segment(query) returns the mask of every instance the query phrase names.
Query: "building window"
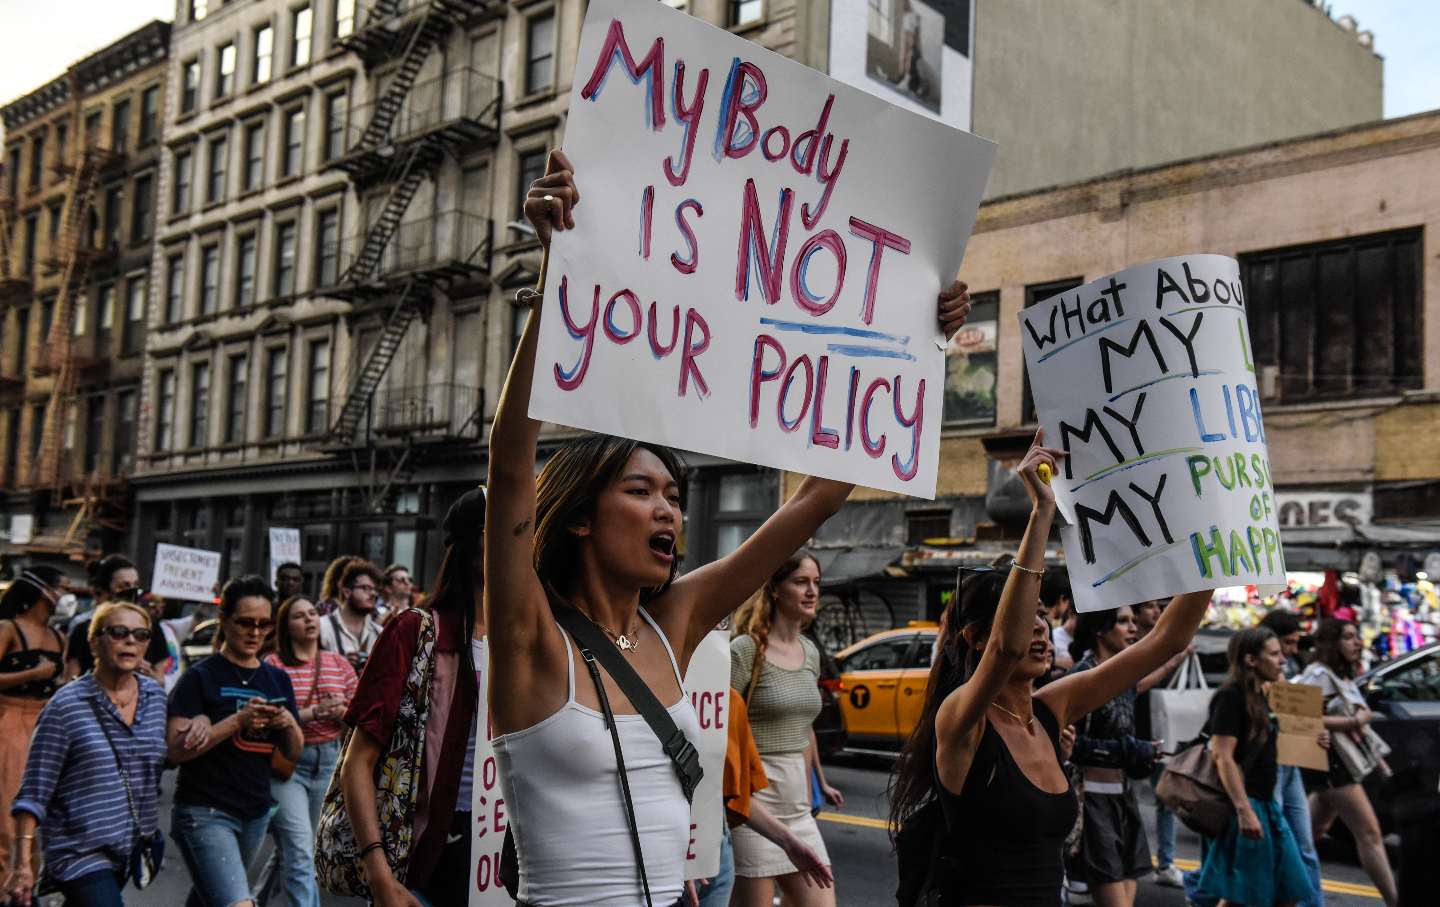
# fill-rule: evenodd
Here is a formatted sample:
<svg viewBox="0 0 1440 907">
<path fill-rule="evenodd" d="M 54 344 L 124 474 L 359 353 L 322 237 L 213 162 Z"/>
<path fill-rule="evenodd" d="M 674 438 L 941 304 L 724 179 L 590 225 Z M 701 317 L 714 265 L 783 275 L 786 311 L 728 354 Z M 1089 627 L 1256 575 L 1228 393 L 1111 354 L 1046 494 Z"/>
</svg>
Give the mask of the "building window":
<svg viewBox="0 0 1440 907">
<path fill-rule="evenodd" d="M 248 307 L 255 303 L 257 256 L 257 236 L 253 232 L 240 236 L 237 241 L 236 282 L 235 304 L 239 307 Z"/>
<path fill-rule="evenodd" d="M 184 257 L 183 253 L 174 253 L 167 258 L 166 271 L 166 281 L 165 324 L 170 325 L 177 323 L 182 318 L 183 304 L 183 273 Z"/>
<path fill-rule="evenodd" d="M 126 300 L 125 321 L 122 327 L 122 355 L 134 355 L 140 352 L 143 345 L 143 333 L 148 282 L 145 277 L 138 277 L 128 280 L 126 287 Z"/>
<path fill-rule="evenodd" d="M 1415 229 L 1241 255 L 1242 285 L 1248 293 L 1246 307 L 1255 365 L 1260 377 L 1262 394 L 1292 401 L 1390 394 L 1422 386 L 1421 268 L 1422 233 Z"/>
<path fill-rule="evenodd" d="M 334 34 L 336 39 L 341 39 L 347 37 L 353 33 L 355 21 L 355 0 L 336 0 L 335 9 L 335 23 Z"/>
<path fill-rule="evenodd" d="M 915 510 L 905 514 L 908 545 L 921 545 L 948 538 L 950 534 L 951 515 L 950 509 L 936 509 Z"/>
<path fill-rule="evenodd" d="M 45 404 L 32 405 L 31 436 L 31 456 L 32 468 L 38 468 L 38 461 L 42 447 L 43 435 L 45 426 L 46 410 Z"/>
<path fill-rule="evenodd" d="M 16 478 L 18 470 L 19 446 L 19 441 L 21 430 L 21 409 L 12 407 L 8 412 L 7 424 L 8 430 L 5 437 L 4 485 L 8 488 L 13 488 L 16 484 Z"/>
<path fill-rule="evenodd" d="M 212 244 L 201 248 L 200 300 L 200 316 L 212 315 L 218 310 L 219 244 Z"/>
<path fill-rule="evenodd" d="M 87 292 L 81 291 L 75 295 L 75 307 L 72 318 L 73 318 L 72 332 L 74 337 L 82 337 L 88 332 L 88 316 L 89 296 Z"/>
<path fill-rule="evenodd" d="M 201 21 L 206 17 L 208 10 L 209 0 L 189 0 L 189 15 L 190 21 L 195 22 Z"/>
<path fill-rule="evenodd" d="M 274 33 L 273 27 L 268 23 L 256 28 L 253 33 L 254 58 L 252 64 L 252 84 L 262 84 L 270 80 L 272 72 Z"/>
<path fill-rule="evenodd" d="M 207 445 L 208 433 L 210 366 L 205 361 L 192 364 L 191 381 L 191 402 L 189 448 L 202 448 Z"/>
<path fill-rule="evenodd" d="M 323 159 L 328 162 L 344 154 L 348 111 L 348 100 L 346 92 L 342 90 L 328 94 L 325 99 L 326 109 L 325 131 L 323 149 Z"/>
<path fill-rule="evenodd" d="M 295 290 L 296 246 L 296 224 L 292 222 L 277 224 L 275 235 L 275 264 L 272 288 L 272 297 L 284 297 L 292 295 Z"/>
<path fill-rule="evenodd" d="M 99 395 L 89 397 L 86 403 L 86 434 L 85 438 L 83 468 L 86 475 L 95 472 L 99 467 L 102 441 L 104 434 L 104 420 L 105 398 Z"/>
<path fill-rule="evenodd" d="M 17 347 L 16 362 L 16 377 L 24 378 L 28 361 L 29 341 L 29 331 L 28 333 L 30 311 L 28 307 L 21 307 L 16 310 Z"/>
<path fill-rule="evenodd" d="M 171 449 L 173 438 L 176 380 L 174 369 L 163 369 L 158 373 L 157 380 L 156 430 L 155 445 L 156 451 L 167 451 Z"/>
<path fill-rule="evenodd" d="M 48 214 L 48 238 L 50 246 L 50 255 L 58 256 L 59 231 L 63 221 L 62 207 L 58 204 L 53 204 L 47 208 Z"/>
<path fill-rule="evenodd" d="M 141 95 L 141 117 L 139 139 L 140 148 L 147 147 L 158 139 L 159 95 L 159 86 L 151 86 L 143 91 Z"/>
<path fill-rule="evenodd" d="M 153 228 L 152 205 L 153 201 L 154 181 L 152 175 L 146 174 L 137 178 L 134 184 L 134 197 L 132 203 L 132 221 L 130 231 L 130 240 L 132 244 L 150 240 Z"/>
<path fill-rule="evenodd" d="M 516 218 L 523 220 L 524 216 L 524 204 L 532 184 L 536 180 L 544 176 L 546 167 L 547 152 L 543 149 L 522 153 L 519 158 L 515 205 Z"/>
<path fill-rule="evenodd" d="M 45 138 L 44 134 L 38 134 L 33 137 L 31 142 L 32 150 L 31 168 L 29 174 L 29 188 L 33 190 L 41 187 L 44 168 Z"/>
<path fill-rule="evenodd" d="M 121 186 L 117 185 L 106 189 L 104 197 L 103 245 L 107 247 L 118 244 L 121 219 L 121 214 L 123 207 L 123 190 Z"/>
<path fill-rule="evenodd" d="M 29 214 L 24 219 L 25 246 L 22 267 L 23 274 L 28 277 L 34 274 L 36 260 L 38 255 L 39 229 L 39 214 Z"/>
<path fill-rule="evenodd" d="M 87 112 L 84 125 L 85 141 L 85 147 L 93 148 L 98 146 L 100 138 L 103 112 L 98 109 Z"/>
<path fill-rule="evenodd" d="M 298 175 L 301 171 L 303 164 L 303 149 L 305 125 L 305 112 L 303 106 L 284 111 L 282 136 L 283 144 L 280 176 L 283 178 Z"/>
<path fill-rule="evenodd" d="M 182 114 L 192 112 L 197 108 L 200 79 L 200 60 L 196 58 L 183 63 L 181 69 L 182 74 L 181 85 L 180 109 Z"/>
<path fill-rule="evenodd" d="M 743 26 L 760 21 L 763 17 L 763 0 L 729 0 L 729 9 L 728 26 L 733 27 Z"/>
<path fill-rule="evenodd" d="M 330 287 L 337 284 L 339 273 L 339 210 L 331 209 L 318 213 L 316 232 L 316 287 Z"/>
<path fill-rule="evenodd" d="M 175 153 L 174 162 L 173 199 L 173 213 L 183 213 L 189 210 L 191 202 L 191 189 L 193 166 L 193 152 L 189 149 Z"/>
<path fill-rule="evenodd" d="M 131 114 L 131 103 L 129 99 L 122 99 L 114 104 L 112 111 L 112 151 L 123 152 L 128 149 L 128 138 Z"/>
<path fill-rule="evenodd" d="M 553 10 L 529 19 L 527 23 L 527 48 L 525 82 L 525 91 L 527 95 L 547 91 L 553 87 L 554 80 L 555 28 L 555 16 Z"/>
<path fill-rule="evenodd" d="M 225 135 L 221 135 L 210 139 L 208 151 L 208 164 L 206 188 L 206 201 L 211 204 L 221 201 L 225 195 L 227 142 Z"/>
<path fill-rule="evenodd" d="M 311 55 L 312 25 L 312 9 L 307 5 L 294 10 L 292 14 L 291 53 L 291 65 L 296 67 L 310 63 Z"/>
<path fill-rule="evenodd" d="M 138 395 L 134 389 L 120 391 L 117 395 L 116 429 L 111 453 L 113 474 L 127 474 L 133 466 L 133 452 L 136 436 L 135 430 L 138 413 Z"/>
<path fill-rule="evenodd" d="M 218 64 L 216 72 L 215 93 L 216 100 L 228 97 L 235 89 L 236 45 L 232 42 L 221 46 L 218 50 L 217 55 Z"/>
<path fill-rule="evenodd" d="M 509 356 L 512 361 L 523 337 L 523 333 L 528 321 L 530 308 L 515 306 L 512 321 Z"/>
<path fill-rule="evenodd" d="M 56 124 L 55 129 L 56 140 L 55 157 L 57 165 L 62 165 L 66 163 L 66 156 L 68 145 L 68 127 L 66 122 L 63 121 Z"/>
<path fill-rule="evenodd" d="M 225 430 L 225 441 L 231 445 L 245 442 L 245 420 L 247 405 L 248 357 L 242 354 L 230 357 L 229 362 L 227 401 L 227 416 Z"/>
<path fill-rule="evenodd" d="M 264 437 L 268 439 L 278 438 L 283 435 L 287 392 L 287 350 L 281 347 L 267 349 L 266 358 L 265 410 Z"/>
<path fill-rule="evenodd" d="M 317 340 L 310 343 L 307 394 L 307 406 L 306 433 L 315 434 L 324 431 L 327 424 L 329 393 L 330 346 L 328 340 Z"/>
<path fill-rule="evenodd" d="M 12 200 L 19 195 L 19 183 L 23 160 L 23 146 L 17 144 L 10 148 L 8 154 L 7 182 L 8 190 L 8 195 Z"/>
<path fill-rule="evenodd" d="M 113 331 L 115 308 L 115 298 L 116 290 L 112 283 L 101 287 L 99 294 L 98 315 L 99 331 L 104 334 Z"/>
<path fill-rule="evenodd" d="M 776 493 L 773 480 L 769 473 L 758 471 L 722 474 L 718 477 L 715 502 L 715 558 L 720 558 L 734 551 L 757 530 L 776 508 Z"/>
<path fill-rule="evenodd" d="M 265 137 L 264 122 L 258 122 L 246 126 L 244 133 L 244 164 L 242 170 L 242 191 L 250 191 L 260 188 L 263 180 L 264 145 Z"/>
<path fill-rule="evenodd" d="M 993 424 L 996 416 L 995 400 L 998 366 L 998 320 L 999 292 L 973 294 L 971 312 L 964 326 L 949 343 L 946 359 L 946 379 L 942 418 L 947 423 Z"/>
<path fill-rule="evenodd" d="M 52 296 L 41 301 L 40 340 L 47 344 L 54 342 L 51 333 L 55 309 L 55 298 Z"/>
<path fill-rule="evenodd" d="M 1083 277 L 1075 277 L 1054 281 L 1030 285 L 1025 288 L 1025 308 L 1029 307 L 1079 286 L 1084 283 Z M 1037 418 L 1028 371 L 1024 365 L 1022 356 L 1023 389 L 1022 412 L 1022 421 L 1026 424 L 1033 424 Z"/>
</svg>

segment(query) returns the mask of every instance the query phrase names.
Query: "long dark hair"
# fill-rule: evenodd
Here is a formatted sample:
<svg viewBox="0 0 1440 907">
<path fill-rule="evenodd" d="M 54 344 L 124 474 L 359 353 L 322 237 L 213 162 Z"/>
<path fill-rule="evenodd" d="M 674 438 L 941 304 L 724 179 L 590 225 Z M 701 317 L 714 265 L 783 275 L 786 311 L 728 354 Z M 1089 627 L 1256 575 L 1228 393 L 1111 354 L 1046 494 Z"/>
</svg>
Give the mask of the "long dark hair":
<svg viewBox="0 0 1440 907">
<path fill-rule="evenodd" d="M 1227 652 L 1229 663 L 1227 685 L 1237 686 L 1244 692 L 1247 717 L 1247 737 L 1250 743 L 1263 742 L 1269 732 L 1269 707 L 1263 688 L 1264 681 L 1253 668 L 1245 664 L 1246 656 L 1261 657 L 1268 642 L 1278 638 L 1269 627 L 1258 626 L 1239 631 L 1229 640 Z"/>
<path fill-rule="evenodd" d="M 1355 665 L 1347 660 L 1340 651 L 1339 643 L 1346 627 L 1358 627 L 1354 622 L 1331 618 L 1327 618 L 1321 621 L 1314 635 L 1316 659 L 1342 678 L 1353 678 L 1355 674 Z"/>
<path fill-rule="evenodd" d="M 255 597 L 264 598 L 270 606 L 271 619 L 275 612 L 275 594 L 273 589 L 265 579 L 255 574 L 248 574 L 229 580 L 222 589 L 219 612 L 222 619 L 217 627 L 213 642 L 214 651 L 219 652 L 225 642 L 224 619 L 233 617 L 239 602 L 242 598 Z M 273 632 L 262 644 L 259 656 L 263 657 L 273 638 Z"/>
<path fill-rule="evenodd" d="M 1068 650 L 1072 659 L 1078 662 L 1089 652 L 1096 648 L 1098 638 L 1114 628 L 1118 620 L 1120 607 L 1108 610 L 1082 613 L 1078 615 L 1073 638 Z"/>
<path fill-rule="evenodd" d="M 746 687 L 741 692 L 748 697 L 757 684 L 764 665 L 764 658 L 768 643 L 768 635 L 773 622 L 777 588 L 807 560 L 814 562 L 819 573 L 819 562 L 809 551 L 801 549 L 781 564 L 762 587 L 735 612 L 733 636 L 748 635 L 755 641 L 756 647 L 750 677 Z"/>
<path fill-rule="evenodd" d="M 37 565 L 26 569 L 12 583 L 0 598 L 0 619 L 12 619 L 29 610 L 41 601 L 53 602 L 45 592 L 56 593 L 62 575 L 59 570 L 49 566 Z"/>
<path fill-rule="evenodd" d="M 301 602 L 314 604 L 306 595 L 295 595 L 285 600 L 276 611 L 275 650 L 284 665 L 294 667 L 304 664 L 295 653 L 294 641 L 289 628 L 290 613 L 294 605 Z M 317 646 L 316 659 L 320 658 L 319 650 Z"/>
<path fill-rule="evenodd" d="M 940 706 L 948 696 L 971 676 L 977 666 L 995 616 L 1009 570 L 988 568 L 977 570 L 962 570 L 957 582 L 957 593 L 941 615 L 938 650 L 931 666 L 923 712 L 897 760 L 890 789 L 892 835 L 936 793 L 935 777 L 936 719 Z M 973 648 L 966 642 L 963 631 L 969 627 L 976 640 Z"/>
<path fill-rule="evenodd" d="M 484 556 L 476 548 L 474 539 L 457 539 L 451 544 L 446 546 L 432 592 L 424 604 L 435 616 L 459 613 L 463 629 L 461 656 L 463 668 L 462 677 L 467 678 L 473 683 L 476 678 L 472 642 L 476 623 L 475 606 L 476 591 L 470 559 Z"/>
<path fill-rule="evenodd" d="M 597 497 L 619 475 L 634 452 L 641 448 L 653 453 L 682 487 L 682 510 L 684 469 L 679 457 L 668 448 L 650 443 L 600 434 L 591 434 L 566 443 L 546 462 L 537 479 L 534 567 L 543 584 L 561 594 L 568 592 L 578 562 L 578 540 L 569 530 L 576 521 L 592 515 Z M 669 579 L 659 587 L 642 591 L 642 603 L 658 596 L 674 580 L 679 558 L 672 561 Z"/>
</svg>

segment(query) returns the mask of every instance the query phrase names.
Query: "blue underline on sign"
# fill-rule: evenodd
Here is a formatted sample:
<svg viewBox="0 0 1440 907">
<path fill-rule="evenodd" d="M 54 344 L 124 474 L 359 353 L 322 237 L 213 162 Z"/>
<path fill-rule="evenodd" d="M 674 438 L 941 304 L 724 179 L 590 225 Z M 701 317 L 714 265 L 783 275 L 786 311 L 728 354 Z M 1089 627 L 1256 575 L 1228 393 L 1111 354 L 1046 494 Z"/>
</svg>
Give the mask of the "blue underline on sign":
<svg viewBox="0 0 1440 907">
<path fill-rule="evenodd" d="M 1039 358 L 1038 362 L 1043 362 L 1074 345 L 1089 339 L 1100 334 L 1127 323 L 1130 319 L 1120 319 L 1100 329 L 1069 341 L 1061 346 L 1057 347 Z"/>
<path fill-rule="evenodd" d="M 1108 402 L 1114 402 L 1129 394 L 1163 382 L 1180 378 L 1195 378 L 1203 376 L 1211 376 L 1220 374 L 1220 370 L 1201 370 L 1193 375 L 1189 371 L 1166 376 L 1138 385 L 1117 393 L 1108 398 Z"/>
<path fill-rule="evenodd" d="M 907 346 L 910 336 L 893 335 L 871 330 L 841 326 L 836 326 L 784 321 L 767 317 L 759 319 L 761 324 L 784 331 L 797 331 L 808 334 L 842 336 L 885 341 Z"/>
<path fill-rule="evenodd" d="M 1072 493 L 1077 492 L 1093 482 L 1098 481 L 1116 473 L 1140 466 L 1160 459 L 1179 454 L 1192 454 L 1202 451 L 1201 447 L 1185 447 L 1158 451 L 1117 464 L 1100 470 L 1088 476 L 1080 483 L 1071 489 Z"/>
<path fill-rule="evenodd" d="M 915 357 L 907 352 L 883 349 L 871 347 L 840 344 L 828 344 L 827 350 L 835 354 L 859 358 L 889 358 L 915 362 Z"/>
<path fill-rule="evenodd" d="M 1181 541 L 1172 542 L 1152 551 L 1147 552 L 1135 558 L 1093 583 L 1091 588 L 1097 588 L 1112 579 L 1118 578 L 1151 558 L 1163 553 L 1183 542 Z"/>
</svg>

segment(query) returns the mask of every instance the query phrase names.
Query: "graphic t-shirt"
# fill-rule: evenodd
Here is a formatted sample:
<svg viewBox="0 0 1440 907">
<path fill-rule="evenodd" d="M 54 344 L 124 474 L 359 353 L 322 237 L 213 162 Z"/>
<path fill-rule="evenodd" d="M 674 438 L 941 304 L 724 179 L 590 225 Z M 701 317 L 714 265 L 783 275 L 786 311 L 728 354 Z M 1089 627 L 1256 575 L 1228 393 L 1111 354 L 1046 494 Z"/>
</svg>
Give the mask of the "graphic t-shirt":
<svg viewBox="0 0 1440 907">
<path fill-rule="evenodd" d="M 206 753 L 180 766 L 174 802 L 215 808 L 242 819 L 253 819 L 265 813 L 272 805 L 270 793 L 270 762 L 276 731 L 268 729 L 258 735 L 235 734 Z M 206 658 L 184 672 L 170 697 L 169 716 L 191 718 L 204 713 L 214 726 L 239 711 L 249 699 L 259 697 L 286 706 L 298 722 L 298 712 L 292 684 L 285 671 L 263 663 L 253 668 L 240 668 L 218 653 Z"/>
</svg>

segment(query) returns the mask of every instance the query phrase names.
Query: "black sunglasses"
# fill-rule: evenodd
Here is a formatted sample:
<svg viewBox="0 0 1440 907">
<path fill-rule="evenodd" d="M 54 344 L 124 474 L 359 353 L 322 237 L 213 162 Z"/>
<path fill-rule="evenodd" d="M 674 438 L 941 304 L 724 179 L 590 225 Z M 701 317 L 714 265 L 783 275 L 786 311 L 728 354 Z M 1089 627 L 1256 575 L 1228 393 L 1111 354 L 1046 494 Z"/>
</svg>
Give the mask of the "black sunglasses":
<svg viewBox="0 0 1440 907">
<path fill-rule="evenodd" d="M 255 631 L 268 632 L 274 629 L 275 625 L 275 621 L 271 619 L 235 618 L 231 618 L 232 622 L 239 628 L 249 631 Z"/>
<path fill-rule="evenodd" d="M 133 637 L 137 642 L 144 643 L 148 642 L 152 636 L 152 631 L 147 628 L 133 628 L 124 626 L 112 625 L 105 627 L 100 631 L 115 641 L 122 641 Z"/>
</svg>

